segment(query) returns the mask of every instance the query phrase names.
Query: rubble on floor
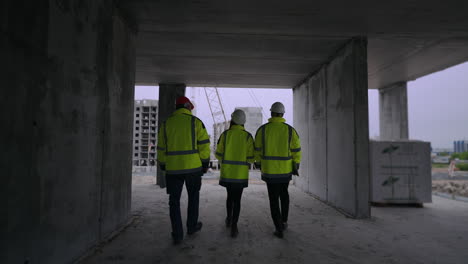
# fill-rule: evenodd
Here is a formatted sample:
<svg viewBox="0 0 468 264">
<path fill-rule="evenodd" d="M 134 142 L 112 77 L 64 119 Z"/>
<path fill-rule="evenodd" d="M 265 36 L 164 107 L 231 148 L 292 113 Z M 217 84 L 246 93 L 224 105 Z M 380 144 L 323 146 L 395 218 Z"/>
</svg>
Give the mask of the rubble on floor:
<svg viewBox="0 0 468 264">
<path fill-rule="evenodd" d="M 466 197 L 468 197 L 468 181 L 464 180 L 438 180 L 432 182 L 432 190 L 438 192 L 451 194 Z"/>
</svg>

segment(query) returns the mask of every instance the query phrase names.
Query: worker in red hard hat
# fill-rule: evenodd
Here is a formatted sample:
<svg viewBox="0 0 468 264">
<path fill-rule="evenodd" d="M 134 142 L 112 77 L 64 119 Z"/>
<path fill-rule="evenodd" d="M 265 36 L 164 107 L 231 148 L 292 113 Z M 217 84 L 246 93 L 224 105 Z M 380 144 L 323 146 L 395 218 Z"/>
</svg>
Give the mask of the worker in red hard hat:
<svg viewBox="0 0 468 264">
<path fill-rule="evenodd" d="M 184 108 L 186 108 L 190 110 L 192 110 L 194 109 L 194 105 L 192 103 L 188 98 L 184 96 L 181 96 L 176 99 L 176 108 L 179 105 L 184 105 Z"/>
<path fill-rule="evenodd" d="M 188 195 L 187 232 L 188 236 L 202 229 L 202 222 L 198 222 L 199 204 L 199 193 L 201 186 L 201 177 L 208 169 L 210 154 L 210 140 L 206 129 L 202 121 L 193 115 L 191 111 L 195 107 L 187 97 L 182 96 L 176 99 L 176 110 L 167 120 L 162 123 L 158 133 L 157 158 L 159 166 L 162 170 L 166 172 L 167 192 L 169 194 L 170 216 L 172 228 L 172 235 L 174 244 L 179 244 L 182 240 L 184 236 L 183 228 L 180 209 L 180 199 L 183 186 L 185 181 Z"/>
</svg>

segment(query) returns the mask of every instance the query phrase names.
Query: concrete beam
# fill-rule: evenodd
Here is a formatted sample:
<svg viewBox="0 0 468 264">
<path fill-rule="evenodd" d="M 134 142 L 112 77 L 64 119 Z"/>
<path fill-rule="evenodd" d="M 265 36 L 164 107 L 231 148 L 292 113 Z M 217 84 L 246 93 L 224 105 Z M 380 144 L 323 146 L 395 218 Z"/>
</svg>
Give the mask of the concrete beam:
<svg viewBox="0 0 468 264">
<path fill-rule="evenodd" d="M 367 83 L 367 43 L 365 38 L 353 38 L 324 66 L 300 85 L 294 88 L 294 122 L 302 140 L 303 159 L 300 171 L 301 177 L 295 179 L 295 183 L 298 187 L 324 201 L 350 216 L 356 218 L 365 218 L 370 217 L 369 195 L 369 154 Z"/>
<path fill-rule="evenodd" d="M 379 89 L 379 104 L 380 126 L 380 140 L 390 140 L 409 139 L 408 112 L 407 85 L 406 82 L 401 82 Z"/>
<path fill-rule="evenodd" d="M 175 109 L 175 102 L 178 97 L 185 95 L 186 85 L 183 83 L 159 83 L 159 96 L 158 119 L 158 127 L 161 127 L 161 124 L 172 114 Z M 164 173 L 158 167 L 156 184 L 162 188 L 166 187 L 166 182 Z"/>
</svg>

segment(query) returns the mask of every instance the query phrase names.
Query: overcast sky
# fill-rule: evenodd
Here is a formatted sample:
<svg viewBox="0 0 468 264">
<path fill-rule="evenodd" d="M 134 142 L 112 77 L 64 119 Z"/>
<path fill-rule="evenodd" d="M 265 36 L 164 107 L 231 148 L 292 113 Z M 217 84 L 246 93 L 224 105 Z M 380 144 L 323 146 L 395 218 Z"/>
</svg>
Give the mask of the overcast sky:
<svg viewBox="0 0 468 264">
<path fill-rule="evenodd" d="M 409 125 L 409 133 L 411 139 L 430 141 L 434 148 L 452 148 L 454 139 L 468 139 L 468 62 L 453 67 L 446 70 L 429 75 L 408 83 Z M 286 109 L 285 117 L 288 123 L 293 124 L 292 101 L 292 89 L 254 89 L 220 88 L 219 91 L 226 115 L 227 120 L 236 106 L 258 106 L 262 107 L 266 115 L 264 123 L 269 116 L 269 109 L 272 103 L 280 101 L 285 105 Z M 208 128 L 212 128 L 213 120 L 208 106 L 203 88 L 194 88 L 188 87 L 186 93 L 189 98 L 195 98 L 196 110 L 196 115 L 201 118 Z M 371 137 L 379 136 L 378 90 L 369 90 L 369 133 Z M 135 90 L 135 99 L 158 99 L 158 87 L 150 86 L 137 86 Z"/>
</svg>

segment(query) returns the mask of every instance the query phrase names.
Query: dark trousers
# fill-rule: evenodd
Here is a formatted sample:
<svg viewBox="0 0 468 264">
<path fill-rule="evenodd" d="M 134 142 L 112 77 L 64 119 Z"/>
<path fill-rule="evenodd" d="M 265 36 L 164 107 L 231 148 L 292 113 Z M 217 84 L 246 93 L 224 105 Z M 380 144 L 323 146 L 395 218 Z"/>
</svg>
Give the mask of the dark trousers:
<svg viewBox="0 0 468 264">
<path fill-rule="evenodd" d="M 241 206 L 241 200 L 243 189 L 243 187 L 239 186 L 228 186 L 227 188 L 226 186 L 227 192 L 226 208 L 227 210 L 227 218 L 231 220 L 231 224 L 232 226 L 236 226 L 238 222 Z"/>
<path fill-rule="evenodd" d="M 167 187 L 167 191 L 169 195 L 170 216 L 172 228 L 172 235 L 174 239 L 182 239 L 184 234 L 180 209 L 180 198 L 184 183 L 185 182 L 188 195 L 187 221 L 186 224 L 188 233 L 195 230 L 198 221 L 199 211 L 199 193 L 201 186 L 201 176 L 187 175 L 166 175 Z"/>
<path fill-rule="evenodd" d="M 281 231 L 284 229 L 283 223 L 285 223 L 288 221 L 289 203 L 289 198 L 288 189 L 289 183 L 267 183 L 267 186 L 270 204 L 270 208 L 271 214 L 276 230 Z M 280 209 L 280 199 L 281 201 L 281 212 Z"/>
</svg>

